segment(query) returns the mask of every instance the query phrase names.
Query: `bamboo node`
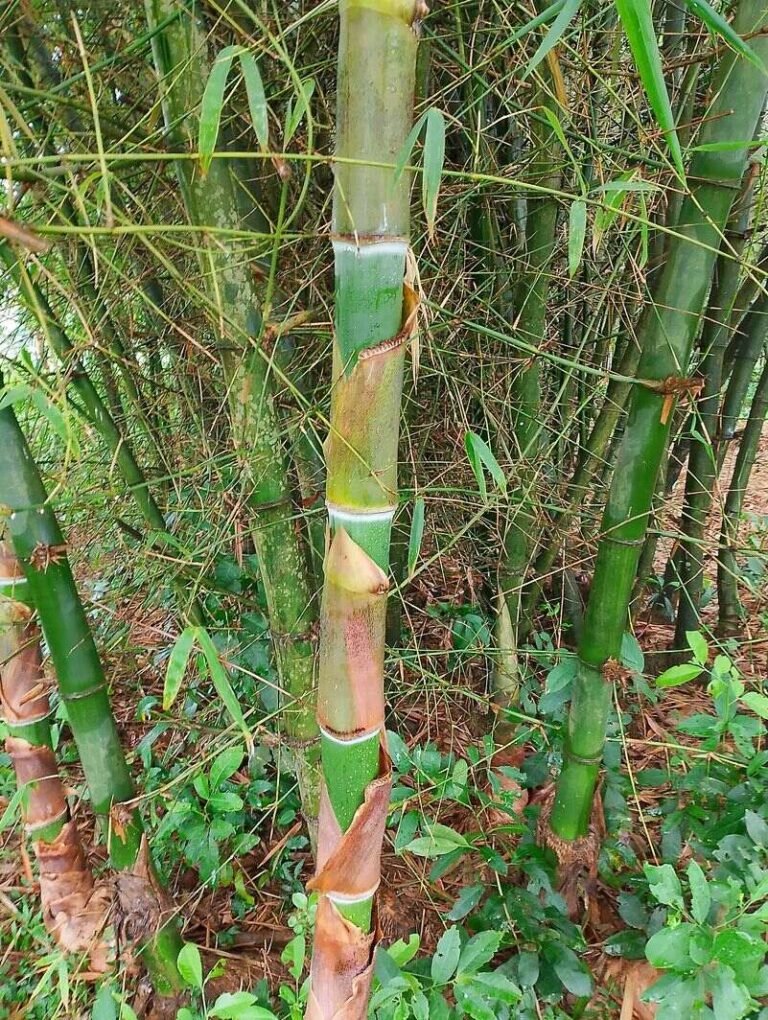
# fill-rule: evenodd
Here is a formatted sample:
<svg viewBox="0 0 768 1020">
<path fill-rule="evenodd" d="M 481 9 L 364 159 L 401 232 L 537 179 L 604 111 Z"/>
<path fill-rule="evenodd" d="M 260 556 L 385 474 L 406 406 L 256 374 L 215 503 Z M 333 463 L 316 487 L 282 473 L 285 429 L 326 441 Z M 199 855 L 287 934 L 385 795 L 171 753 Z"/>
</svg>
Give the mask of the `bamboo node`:
<svg viewBox="0 0 768 1020">
<path fill-rule="evenodd" d="M 691 399 L 697 398 L 704 385 L 704 379 L 697 376 L 691 378 L 671 375 L 662 380 L 642 380 L 643 384 L 649 389 L 662 395 L 664 399 L 661 410 L 660 423 L 665 426 L 668 422 L 677 397 L 684 397 Z"/>
<path fill-rule="evenodd" d="M 29 558 L 29 562 L 32 568 L 38 571 L 45 572 L 51 564 L 56 565 L 62 562 L 66 558 L 67 552 L 67 548 L 66 543 L 56 544 L 56 545 L 39 542 L 34 548 Z"/>
<path fill-rule="evenodd" d="M 619 661 L 613 658 L 609 658 L 604 664 L 602 668 L 602 675 L 606 682 L 613 684 L 626 682 L 631 675 L 630 671 L 625 668 Z M 599 759 L 602 760 L 602 754 Z"/>
</svg>

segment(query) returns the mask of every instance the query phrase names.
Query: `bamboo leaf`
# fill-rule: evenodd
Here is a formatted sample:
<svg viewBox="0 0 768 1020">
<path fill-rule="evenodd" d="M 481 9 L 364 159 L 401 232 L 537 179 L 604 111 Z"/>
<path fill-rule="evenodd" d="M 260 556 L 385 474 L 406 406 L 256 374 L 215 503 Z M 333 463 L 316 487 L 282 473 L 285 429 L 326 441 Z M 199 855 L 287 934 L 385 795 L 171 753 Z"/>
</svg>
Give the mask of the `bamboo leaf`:
<svg viewBox="0 0 768 1020">
<path fill-rule="evenodd" d="M 586 202 L 582 199 L 576 199 L 571 204 L 569 216 L 568 263 L 569 274 L 572 278 L 580 266 L 585 242 L 587 221 L 587 209 Z"/>
<path fill-rule="evenodd" d="M 268 108 L 262 78 L 256 61 L 251 53 L 240 53 L 240 64 L 245 84 L 251 121 L 262 153 L 269 150 L 269 137 Z"/>
<path fill-rule="evenodd" d="M 221 663 L 217 650 L 208 632 L 203 628 L 194 628 L 197 642 L 205 657 L 210 673 L 212 682 L 227 711 L 234 722 L 239 726 L 250 750 L 252 744 L 252 738 L 244 718 L 240 704 L 232 687 L 226 671 Z"/>
<path fill-rule="evenodd" d="M 506 478 L 503 471 L 490 448 L 482 438 L 472 431 L 468 431 L 465 436 L 465 448 L 483 500 L 487 500 L 487 488 L 483 468 L 486 468 L 500 491 L 505 494 L 507 490 Z"/>
<path fill-rule="evenodd" d="M 540 44 L 533 57 L 527 66 L 522 76 L 522 80 L 526 79 L 545 58 L 556 45 L 578 12 L 581 5 L 581 0 L 566 0 L 551 27 Z"/>
<path fill-rule="evenodd" d="M 313 78 L 301 80 L 299 94 L 294 102 L 290 103 L 287 111 L 284 135 L 284 144 L 286 148 L 297 131 L 302 120 L 309 110 L 310 103 L 316 84 Z"/>
<path fill-rule="evenodd" d="M 422 192 L 422 200 L 430 238 L 434 239 L 434 230 L 436 218 L 438 198 L 445 157 L 445 122 L 442 112 L 434 107 L 427 111 L 423 159 Z"/>
<path fill-rule="evenodd" d="M 426 111 L 414 124 L 411 130 L 405 140 L 399 152 L 395 162 L 394 177 L 394 184 L 397 184 L 406 166 L 410 162 L 414 147 L 423 129 L 429 111 Z"/>
<path fill-rule="evenodd" d="M 681 178 L 685 177 L 682 154 L 675 128 L 674 118 L 664 78 L 661 57 L 654 28 L 649 0 L 616 0 L 616 7 L 631 49 L 639 74 L 657 121 L 665 137 L 674 163 Z"/>
<path fill-rule="evenodd" d="M 203 173 L 206 174 L 210 166 L 218 137 L 226 84 L 233 58 L 238 48 L 234 46 L 228 46 L 221 51 L 215 59 L 204 90 L 201 105 L 199 125 L 199 140 L 198 145 Z"/>
<path fill-rule="evenodd" d="M 706 0 L 685 0 L 686 4 L 693 14 L 700 18 L 703 23 L 714 33 L 719 36 L 737 52 L 766 74 L 768 71 L 758 55 L 735 31 L 726 19 L 721 16 Z"/>
<path fill-rule="evenodd" d="M 168 711 L 176 700 L 184 678 L 189 657 L 195 642 L 196 634 L 196 627 L 187 627 L 178 638 L 169 655 L 163 692 L 163 711 Z"/>
<path fill-rule="evenodd" d="M 415 502 L 409 539 L 407 566 L 407 572 L 409 577 L 413 574 L 420 551 L 423 535 L 425 523 L 425 502 L 423 498 L 419 497 Z"/>
</svg>

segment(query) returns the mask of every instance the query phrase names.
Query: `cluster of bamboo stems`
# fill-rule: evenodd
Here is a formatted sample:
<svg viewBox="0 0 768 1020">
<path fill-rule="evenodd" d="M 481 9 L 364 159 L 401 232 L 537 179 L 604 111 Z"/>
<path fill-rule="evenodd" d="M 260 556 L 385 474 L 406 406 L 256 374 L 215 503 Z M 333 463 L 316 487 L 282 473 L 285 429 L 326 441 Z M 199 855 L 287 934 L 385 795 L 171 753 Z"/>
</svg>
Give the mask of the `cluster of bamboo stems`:
<svg viewBox="0 0 768 1020">
<path fill-rule="evenodd" d="M 332 227 L 335 291 L 331 394 L 323 468 L 312 428 L 285 413 L 285 403 L 310 405 L 272 333 L 268 315 L 276 301 L 274 273 L 289 188 L 283 162 L 276 216 L 262 214 L 253 181 L 263 170 L 240 158 L 193 159 L 205 128 L 205 89 L 215 66 L 202 13 L 174 0 L 147 0 L 143 40 L 151 49 L 168 148 L 176 174 L 185 223 L 192 229 L 212 357 L 222 370 L 212 377 L 212 406 L 226 406 L 235 467 L 228 497 L 242 509 L 260 570 L 282 700 L 281 725 L 293 762 L 317 865 L 310 885 L 319 895 L 307 1014 L 313 1020 L 366 1016 L 377 934 L 375 903 L 391 781 L 385 734 L 384 662 L 393 521 L 398 508 L 399 430 L 407 351 L 415 327 L 418 301 L 410 246 L 411 154 L 405 152 L 414 120 L 420 26 L 429 11 L 420 0 L 340 0 Z M 506 388 L 509 416 L 506 448 L 514 451 L 496 588 L 496 744 L 502 754 L 514 744 L 520 649 L 532 626 L 544 579 L 551 572 L 583 498 L 603 471 L 607 490 L 587 606 L 578 626 L 578 667 L 548 834 L 556 848 L 586 837 L 633 599 L 656 550 L 651 518 L 673 433 L 673 462 L 689 452 L 680 543 L 670 562 L 670 580 L 679 591 L 676 643 L 700 626 L 707 528 L 724 457 L 765 348 L 768 320 L 763 263 L 743 273 L 754 227 L 755 173 L 748 163 L 768 92 L 768 13 L 762 0 L 741 0 L 733 24 L 756 58 L 726 47 L 717 57 L 687 175 L 658 230 L 657 261 L 638 323 L 614 350 L 614 367 L 601 409 L 579 424 L 579 456 L 561 490 L 564 501 L 544 518 L 541 509 L 542 462 L 551 459 L 543 406 L 552 383 L 545 369 L 570 145 L 561 125 L 566 87 L 555 47 L 541 64 L 533 97 L 524 214 L 514 213 L 519 241 L 512 287 L 497 213 L 483 195 L 472 212 L 484 263 L 501 293 L 498 317 L 529 355 Z M 179 994 L 180 919 L 154 870 L 133 783 L 110 706 L 108 683 L 75 583 L 48 494 L 12 407 L 0 406 L 0 507 L 10 543 L 0 546 L 0 689 L 7 744 L 19 784 L 31 790 L 22 812 L 38 858 L 44 917 L 63 950 L 89 954 L 95 970 L 106 967 L 108 894 L 92 877 L 58 774 L 48 721 L 51 712 L 36 627 L 42 631 L 116 880 L 117 926 L 139 944 L 159 995 Z M 67 193 L 55 210 L 55 222 L 73 230 L 70 275 L 98 322 L 106 347 L 85 353 L 46 286 L 33 233 L 0 237 L 5 274 L 61 368 L 73 403 L 99 439 L 160 553 L 171 554 L 174 538 L 124 421 L 136 423 L 140 446 L 164 464 L 167 454 L 116 313 L 95 285 L 99 270 L 83 228 L 83 212 Z M 768 368 L 761 369 L 725 501 L 718 555 L 718 596 L 723 629 L 738 626 L 738 524 L 768 405 Z M 21 16 L 4 37 L 4 57 L 19 95 L 60 89 L 61 77 L 36 24 Z M 46 141 L 43 156 L 62 155 L 84 122 L 77 103 L 64 120 L 66 131 L 38 105 L 34 125 Z M 204 625 L 206 609 L 182 567 L 171 578 L 180 620 Z M 297 511 L 295 490 L 311 504 L 324 477 L 328 527 L 320 587 L 318 521 Z M 482 134 L 484 92 L 462 43 L 458 57 L 468 67 L 466 100 Z M 141 287 L 155 331 L 169 318 L 162 286 L 151 276 Z M 254 236 L 277 236 L 273 251 L 261 251 L 257 267 L 239 230 L 250 217 Z M 564 407 L 579 398 L 579 374 L 565 369 L 555 380 Z M 259 16 L 243 6 L 231 20 L 245 32 L 268 32 Z M 116 187 L 109 200 L 112 223 L 130 219 L 130 204 Z M 696 80 L 679 82 L 680 122 L 696 98 Z M 680 46 L 680 19 L 668 20 L 666 53 L 671 59 Z M 578 173 L 585 196 L 591 174 Z"/>
</svg>

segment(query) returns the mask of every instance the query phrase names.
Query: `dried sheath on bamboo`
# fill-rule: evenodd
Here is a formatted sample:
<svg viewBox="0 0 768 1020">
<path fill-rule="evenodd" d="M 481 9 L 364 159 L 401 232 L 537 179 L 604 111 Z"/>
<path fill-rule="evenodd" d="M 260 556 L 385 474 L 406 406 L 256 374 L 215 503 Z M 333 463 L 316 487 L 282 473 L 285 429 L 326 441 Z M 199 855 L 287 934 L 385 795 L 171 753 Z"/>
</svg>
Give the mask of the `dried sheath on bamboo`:
<svg viewBox="0 0 768 1020">
<path fill-rule="evenodd" d="M 317 874 L 309 885 L 320 892 L 311 976 L 309 1020 L 355 1019 L 366 1016 L 376 937 L 373 900 L 379 882 L 380 856 L 391 782 L 384 737 L 383 665 L 391 524 L 397 503 L 397 450 L 405 347 L 413 322 L 411 290 L 404 284 L 409 232 L 409 175 L 396 177 L 392 168 L 411 128 L 418 22 L 427 9 L 415 0 L 342 0 L 338 74 L 337 147 L 333 240 L 336 280 L 336 306 L 331 429 L 326 445 L 329 530 L 321 620 L 318 709 L 324 778 L 320 815 Z"/>
</svg>

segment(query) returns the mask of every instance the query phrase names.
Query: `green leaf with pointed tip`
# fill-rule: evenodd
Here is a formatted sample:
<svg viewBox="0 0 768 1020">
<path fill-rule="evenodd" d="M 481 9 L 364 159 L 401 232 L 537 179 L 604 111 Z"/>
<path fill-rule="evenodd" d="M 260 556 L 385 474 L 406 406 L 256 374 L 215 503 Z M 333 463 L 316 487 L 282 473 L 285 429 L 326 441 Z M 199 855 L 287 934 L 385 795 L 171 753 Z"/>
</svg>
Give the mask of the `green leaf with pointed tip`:
<svg viewBox="0 0 768 1020">
<path fill-rule="evenodd" d="M 470 938 L 461 952 L 457 970 L 457 974 L 474 974 L 492 959 L 499 950 L 503 936 L 501 932 L 490 930 L 486 930 Z"/>
<path fill-rule="evenodd" d="M 656 900 L 662 904 L 675 907 L 682 910 L 684 906 L 681 882 L 670 863 L 657 866 L 646 863 L 644 867 L 644 872 L 651 893 Z"/>
<path fill-rule="evenodd" d="M 419 556 L 425 525 L 425 502 L 423 498 L 419 497 L 415 501 L 409 539 L 407 566 L 408 577 L 412 576 Z"/>
<path fill-rule="evenodd" d="M 549 52 L 555 47 L 580 9 L 581 0 L 566 0 L 552 25 L 548 31 L 522 75 L 524 81 L 546 57 Z"/>
<path fill-rule="evenodd" d="M 581 264 L 586 235 L 587 217 L 587 207 L 584 199 L 575 199 L 571 204 L 569 216 L 568 255 L 568 264 L 569 276 L 573 277 Z"/>
<path fill-rule="evenodd" d="M 207 173 L 210 166 L 218 138 L 226 84 L 232 62 L 238 48 L 234 46 L 227 46 L 216 57 L 203 93 L 201 104 L 199 124 L 199 140 L 198 145 L 203 173 Z"/>
<path fill-rule="evenodd" d="M 739 700 L 744 704 L 753 712 L 761 718 L 768 720 L 768 697 L 761 693 L 754 691 L 750 691 L 743 695 Z"/>
<path fill-rule="evenodd" d="M 205 657 L 214 687 L 233 721 L 240 727 L 249 749 L 252 745 L 252 738 L 245 721 L 241 707 L 232 687 L 226 671 L 222 665 L 216 649 L 206 629 L 194 628 L 197 642 Z"/>
<path fill-rule="evenodd" d="M 693 14 L 700 18 L 705 25 L 713 32 L 720 37 L 738 53 L 765 73 L 768 71 L 760 58 L 723 17 L 705 0 L 685 0 L 686 4 Z"/>
<path fill-rule="evenodd" d="M 196 632 L 196 627 L 187 627 L 178 638 L 171 651 L 167 666 L 163 692 L 163 710 L 168 711 L 176 700 L 184 678 L 189 657 L 195 642 Z"/>
<path fill-rule="evenodd" d="M 483 468 L 486 468 L 500 491 L 506 495 L 507 487 L 505 475 L 489 446 L 482 438 L 472 431 L 468 431 L 465 436 L 465 448 L 483 500 L 487 500 L 487 488 Z"/>
<path fill-rule="evenodd" d="M 222 782 L 230 778 L 241 765 L 243 758 L 243 750 L 241 746 L 226 748 L 214 760 L 210 769 L 210 789 L 214 792 L 218 790 Z"/>
<path fill-rule="evenodd" d="M 445 157 L 445 122 L 442 112 L 434 107 L 426 112 L 426 125 L 423 156 L 422 201 L 430 238 L 434 237 L 438 198 Z"/>
<path fill-rule="evenodd" d="M 709 652 L 708 646 L 705 637 L 698 631 L 690 631 L 686 633 L 686 640 L 694 656 L 696 663 L 702 666 L 706 666 Z"/>
<path fill-rule="evenodd" d="M 674 117 L 664 78 L 662 63 L 649 0 L 616 0 L 616 7 L 651 107 L 658 123 L 665 136 L 674 164 L 681 178 L 685 177 L 682 154 L 675 128 Z"/>
<path fill-rule="evenodd" d="M 257 63 L 252 54 L 243 52 L 240 56 L 240 64 L 245 84 L 251 120 L 261 151 L 266 152 L 269 148 L 269 137 L 268 108 L 263 83 Z"/>
<path fill-rule="evenodd" d="M 296 132 L 303 118 L 308 114 L 310 103 L 316 84 L 313 77 L 300 81 L 300 93 L 295 102 L 290 103 L 287 112 L 284 136 L 284 144 L 286 148 Z"/>
</svg>

